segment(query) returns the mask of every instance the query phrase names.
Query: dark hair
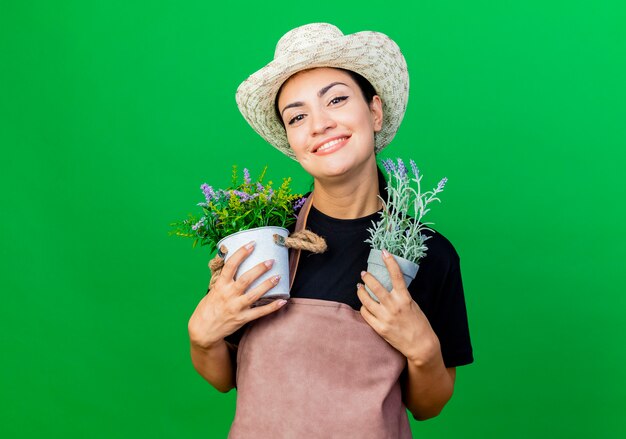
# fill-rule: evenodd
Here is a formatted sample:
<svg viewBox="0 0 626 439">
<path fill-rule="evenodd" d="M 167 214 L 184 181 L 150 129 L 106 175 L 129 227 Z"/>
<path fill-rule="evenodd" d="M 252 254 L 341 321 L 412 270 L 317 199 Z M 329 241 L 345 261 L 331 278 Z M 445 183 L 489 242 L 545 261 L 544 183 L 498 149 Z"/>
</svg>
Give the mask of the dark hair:
<svg viewBox="0 0 626 439">
<path fill-rule="evenodd" d="M 360 89 L 363 97 L 366 103 L 369 104 L 371 103 L 373 98 L 377 93 L 375 89 L 369 81 L 364 77 L 358 73 L 353 71 L 341 68 L 335 68 L 345 72 L 350 75 L 352 79 L 356 82 Z M 278 99 L 281 93 L 284 82 L 279 89 L 276 95 L 274 105 L 275 112 L 278 119 L 282 126 L 284 127 L 284 123 L 278 107 Z"/>
</svg>

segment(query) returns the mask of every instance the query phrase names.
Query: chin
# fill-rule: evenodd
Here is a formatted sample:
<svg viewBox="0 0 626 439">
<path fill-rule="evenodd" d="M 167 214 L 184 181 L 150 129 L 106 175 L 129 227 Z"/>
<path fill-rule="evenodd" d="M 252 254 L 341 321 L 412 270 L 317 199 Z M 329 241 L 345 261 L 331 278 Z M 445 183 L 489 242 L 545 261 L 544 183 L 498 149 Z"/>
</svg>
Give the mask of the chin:
<svg viewBox="0 0 626 439">
<path fill-rule="evenodd" d="M 338 160 L 327 163 L 323 166 L 316 167 L 315 171 L 321 178 L 328 177 L 326 178 L 340 177 L 349 174 L 351 170 L 355 169 L 359 164 L 351 160 Z"/>
</svg>

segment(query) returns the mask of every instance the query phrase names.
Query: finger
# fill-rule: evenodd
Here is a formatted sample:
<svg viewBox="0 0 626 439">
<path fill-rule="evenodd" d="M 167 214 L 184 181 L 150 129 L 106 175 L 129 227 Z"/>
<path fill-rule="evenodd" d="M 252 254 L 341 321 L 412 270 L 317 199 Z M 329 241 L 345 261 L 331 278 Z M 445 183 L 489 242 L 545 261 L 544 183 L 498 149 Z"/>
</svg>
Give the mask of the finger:
<svg viewBox="0 0 626 439">
<path fill-rule="evenodd" d="M 383 285 L 370 273 L 366 271 L 362 271 L 361 276 L 362 280 L 375 295 L 383 306 L 390 301 L 389 293 Z"/>
<path fill-rule="evenodd" d="M 258 300 L 266 293 L 271 289 L 275 287 L 280 281 L 280 275 L 275 275 L 265 280 L 259 285 L 243 294 L 239 299 L 242 302 L 243 308 L 248 308 Z"/>
<path fill-rule="evenodd" d="M 406 283 L 400 267 L 394 257 L 384 249 L 382 250 L 383 256 L 383 260 L 389 272 L 392 283 L 392 289 L 398 291 L 402 291 L 406 289 Z"/>
<path fill-rule="evenodd" d="M 241 247 L 226 260 L 223 268 L 221 274 L 228 279 L 234 279 L 234 276 L 240 264 L 251 254 L 254 249 L 255 244 L 253 240 L 247 244 Z"/>
<path fill-rule="evenodd" d="M 244 273 L 240 275 L 235 284 L 242 294 L 243 294 L 252 283 L 259 277 L 266 272 L 271 269 L 274 263 L 274 259 L 270 259 L 260 263 L 256 265 Z"/>
<path fill-rule="evenodd" d="M 374 300 L 367 291 L 362 283 L 357 283 L 357 295 L 362 304 L 368 311 L 368 312 L 374 316 L 377 316 L 381 311 L 382 305 Z"/>
<path fill-rule="evenodd" d="M 282 308 L 287 302 L 283 302 L 282 300 L 275 300 L 268 304 L 248 309 L 243 311 L 243 317 L 246 323 L 264 316 L 274 312 Z"/>
<path fill-rule="evenodd" d="M 364 320 L 377 332 L 379 332 L 380 331 L 379 326 L 379 322 L 375 315 L 374 315 L 364 306 L 362 306 L 359 311 Z"/>
</svg>

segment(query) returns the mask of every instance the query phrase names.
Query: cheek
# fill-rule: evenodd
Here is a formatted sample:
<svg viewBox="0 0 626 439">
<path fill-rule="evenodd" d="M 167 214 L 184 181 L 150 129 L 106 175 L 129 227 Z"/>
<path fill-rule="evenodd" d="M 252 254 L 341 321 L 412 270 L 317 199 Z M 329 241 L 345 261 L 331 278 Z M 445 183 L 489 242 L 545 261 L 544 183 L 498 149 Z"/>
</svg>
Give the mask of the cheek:
<svg viewBox="0 0 626 439">
<path fill-rule="evenodd" d="M 361 142 L 368 143 L 373 142 L 374 136 L 375 126 L 374 121 L 371 116 L 369 112 L 360 112 L 351 117 L 350 126 L 358 132 Z"/>
<path fill-rule="evenodd" d="M 359 111 L 352 112 L 345 114 L 344 120 L 346 124 L 352 127 L 357 128 L 366 132 L 374 131 L 374 122 L 370 113 L 363 109 L 359 109 Z"/>
<path fill-rule="evenodd" d="M 376 124 L 376 123 L 372 115 L 369 111 L 366 111 L 362 116 L 363 123 L 367 128 L 373 132 L 375 128 Z"/>
<path fill-rule="evenodd" d="M 286 130 L 287 139 L 292 149 L 297 153 L 304 151 L 306 148 L 306 137 L 304 134 L 304 130 L 294 129 Z"/>
</svg>

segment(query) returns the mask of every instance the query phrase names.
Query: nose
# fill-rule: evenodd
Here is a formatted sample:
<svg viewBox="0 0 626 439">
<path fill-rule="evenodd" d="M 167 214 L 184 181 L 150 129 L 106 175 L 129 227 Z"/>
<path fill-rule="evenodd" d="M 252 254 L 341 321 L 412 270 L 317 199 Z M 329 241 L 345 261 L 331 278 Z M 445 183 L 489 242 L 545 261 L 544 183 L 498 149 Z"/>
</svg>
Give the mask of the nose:
<svg viewBox="0 0 626 439">
<path fill-rule="evenodd" d="M 313 115 L 313 111 L 309 117 L 313 119 L 311 124 L 312 130 L 312 135 L 324 134 L 328 129 L 336 127 L 337 124 L 328 112 L 322 109 L 314 113 Z"/>
</svg>

